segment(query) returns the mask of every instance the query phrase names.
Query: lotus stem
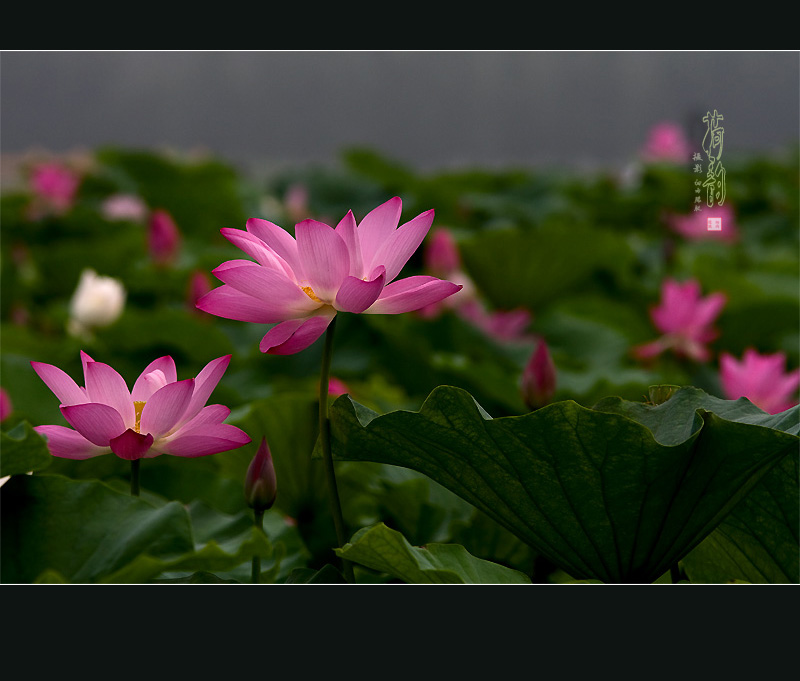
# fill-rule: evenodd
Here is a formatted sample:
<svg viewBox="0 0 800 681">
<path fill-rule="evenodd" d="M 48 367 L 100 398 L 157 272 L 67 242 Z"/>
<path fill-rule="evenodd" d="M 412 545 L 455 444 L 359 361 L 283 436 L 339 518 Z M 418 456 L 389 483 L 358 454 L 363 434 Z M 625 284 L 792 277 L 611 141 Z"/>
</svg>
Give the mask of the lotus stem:
<svg viewBox="0 0 800 681">
<path fill-rule="evenodd" d="M 339 547 L 345 546 L 346 540 L 344 524 L 331 450 L 330 431 L 330 425 L 328 415 L 328 396 L 330 367 L 331 363 L 334 332 L 337 318 L 335 316 L 326 331 L 322 360 L 319 393 L 319 426 L 321 442 L 331 509 Z M 355 583 L 353 568 L 349 560 L 342 559 L 342 566 L 345 578 L 350 583 Z"/>
<path fill-rule="evenodd" d="M 261 560 L 260 556 L 256 554 L 252 559 L 251 581 L 254 585 L 260 583 L 261 565 Z M 265 511 L 256 509 L 254 512 L 254 526 L 263 532 L 263 520 Z"/>
<path fill-rule="evenodd" d="M 131 462 L 131 469 L 130 492 L 131 496 L 140 496 L 139 476 L 141 459 L 133 459 Z"/>
</svg>

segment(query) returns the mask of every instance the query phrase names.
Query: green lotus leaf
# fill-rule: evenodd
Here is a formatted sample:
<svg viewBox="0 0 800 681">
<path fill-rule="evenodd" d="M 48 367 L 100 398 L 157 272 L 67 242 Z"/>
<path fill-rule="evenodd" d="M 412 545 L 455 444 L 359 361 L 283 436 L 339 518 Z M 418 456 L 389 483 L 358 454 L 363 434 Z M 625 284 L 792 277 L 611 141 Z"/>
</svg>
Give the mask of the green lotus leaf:
<svg viewBox="0 0 800 681">
<path fill-rule="evenodd" d="M 423 584 L 475 584 L 486 583 L 509 584 L 523 584 L 531 582 L 524 574 L 501 565 L 474 557 L 460 544 L 445 544 L 431 543 L 424 547 L 413 547 L 401 533 L 391 529 L 382 523 L 358 531 L 344 547 L 334 550 L 341 557 L 387 574 L 408 583 Z"/>
<path fill-rule="evenodd" d="M 433 391 L 418 412 L 396 411 L 381 416 L 343 396 L 331 406 L 332 445 L 335 458 L 379 462 L 403 466 L 422 472 L 479 508 L 572 577 L 613 582 L 653 582 L 704 539 L 773 466 L 798 445 L 798 436 L 757 425 L 733 422 L 703 409 L 675 415 L 667 401 L 649 426 L 627 416 L 585 408 L 572 401 L 558 402 L 526 415 L 492 419 L 467 391 L 442 385 Z"/>
<path fill-rule="evenodd" d="M 684 568 L 693 581 L 714 582 L 737 580 L 753 583 L 800 583 L 800 459 L 796 448 L 768 473 L 707 538 L 684 559 Z M 611 399 L 599 403 L 595 408 L 627 414 L 634 419 L 655 424 L 659 419 L 658 413 L 668 411 L 675 416 L 671 432 L 667 427 L 661 428 L 660 435 L 668 439 L 681 437 L 681 424 L 698 408 L 708 409 L 728 419 L 775 429 L 797 435 L 800 430 L 800 405 L 777 414 L 767 414 L 744 398 L 734 401 L 721 400 L 694 388 L 683 388 L 671 399 L 669 409 Z"/>
<path fill-rule="evenodd" d="M 22 422 L 9 431 L 0 433 L 0 444 L 2 448 L 2 455 L 0 459 L 0 477 L 22 474 L 29 472 L 46 468 L 51 464 L 53 458 L 48 451 L 45 439 L 33 430 L 32 426 L 26 422 Z"/>
</svg>

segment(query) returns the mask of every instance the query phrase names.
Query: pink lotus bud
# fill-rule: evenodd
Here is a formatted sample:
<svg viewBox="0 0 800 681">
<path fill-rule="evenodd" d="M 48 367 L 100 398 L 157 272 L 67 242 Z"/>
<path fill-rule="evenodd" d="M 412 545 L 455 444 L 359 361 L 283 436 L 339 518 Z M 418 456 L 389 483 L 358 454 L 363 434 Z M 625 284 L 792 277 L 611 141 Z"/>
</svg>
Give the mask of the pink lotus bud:
<svg viewBox="0 0 800 681">
<path fill-rule="evenodd" d="M 271 508 L 275 501 L 277 493 L 277 488 L 275 472 L 271 454 L 265 438 L 263 438 L 255 456 L 249 465 L 245 480 L 245 498 L 249 507 L 261 512 Z"/>
<path fill-rule="evenodd" d="M 13 406 L 9 397 L 4 388 L 0 388 L 0 421 L 4 420 L 11 414 L 13 410 Z"/>
<path fill-rule="evenodd" d="M 540 340 L 523 372 L 522 377 L 521 389 L 523 398 L 527 406 L 532 410 L 540 408 L 548 404 L 554 395 L 556 387 L 556 369 L 548 348 L 544 340 Z"/>
<path fill-rule="evenodd" d="M 206 271 L 198 270 L 191 275 L 188 285 L 186 297 L 186 304 L 189 310 L 194 313 L 202 314 L 196 307 L 198 300 L 213 288 L 212 282 Z"/>
<path fill-rule="evenodd" d="M 329 383 L 328 390 L 329 395 L 338 396 L 351 392 L 349 388 L 345 382 L 335 377 L 331 376 L 329 379 Z"/>
<path fill-rule="evenodd" d="M 292 185 L 288 188 L 284 197 L 284 205 L 289 217 L 293 222 L 298 222 L 311 216 L 308 202 L 309 196 L 307 186 L 297 183 Z"/>
<path fill-rule="evenodd" d="M 149 224 L 148 239 L 148 245 L 151 257 L 156 264 L 161 265 L 167 264 L 174 260 L 180 247 L 180 234 L 171 216 L 168 212 L 159 209 L 152 213 Z"/>
<path fill-rule="evenodd" d="M 433 232 L 424 252 L 424 260 L 426 268 L 431 272 L 440 276 L 445 276 L 459 269 L 461 264 L 458 248 L 455 240 L 450 232 L 444 228 L 438 228 Z"/>
</svg>

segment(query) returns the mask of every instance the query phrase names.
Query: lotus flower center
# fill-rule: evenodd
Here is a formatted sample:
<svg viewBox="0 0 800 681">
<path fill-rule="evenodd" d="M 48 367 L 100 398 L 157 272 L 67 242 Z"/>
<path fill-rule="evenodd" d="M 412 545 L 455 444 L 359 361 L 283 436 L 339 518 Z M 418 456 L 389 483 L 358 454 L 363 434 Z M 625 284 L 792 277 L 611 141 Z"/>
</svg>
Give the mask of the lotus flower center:
<svg viewBox="0 0 800 681">
<path fill-rule="evenodd" d="M 135 415 L 135 420 L 134 429 L 136 433 L 140 433 L 140 424 L 142 412 L 144 407 L 146 403 L 145 401 L 134 401 Z"/>
<path fill-rule="evenodd" d="M 317 296 L 313 291 L 312 287 L 308 286 L 303 286 L 305 287 L 301 287 L 304 293 L 310 298 L 316 302 L 324 302 L 319 298 Z"/>
</svg>

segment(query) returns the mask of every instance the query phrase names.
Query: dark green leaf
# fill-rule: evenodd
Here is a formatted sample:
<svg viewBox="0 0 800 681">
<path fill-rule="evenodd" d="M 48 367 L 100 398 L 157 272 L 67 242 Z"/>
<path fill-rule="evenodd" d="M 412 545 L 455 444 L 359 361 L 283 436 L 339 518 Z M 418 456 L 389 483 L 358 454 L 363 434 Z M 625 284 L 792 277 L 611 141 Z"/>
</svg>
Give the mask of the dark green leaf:
<svg viewBox="0 0 800 681">
<path fill-rule="evenodd" d="M 684 439 L 667 445 L 647 427 L 627 417 L 583 408 L 573 402 L 557 402 L 525 416 L 491 419 L 465 390 L 444 386 L 433 391 L 419 412 L 392 412 L 381 417 L 343 395 L 333 405 L 331 415 L 333 446 L 336 457 L 402 465 L 424 473 L 473 504 L 572 576 L 612 582 L 649 582 L 656 579 L 704 538 L 772 466 L 795 447 L 799 438 L 772 429 L 727 421 L 710 412 L 692 413 L 689 425 L 679 424 Z"/>
<path fill-rule="evenodd" d="M 430 544 L 424 547 L 412 547 L 402 534 L 380 523 L 372 527 L 363 529 L 356 533 L 344 547 L 336 550 L 337 555 L 375 570 L 386 573 L 407 583 L 428 584 L 525 584 L 531 581 L 520 572 L 475 557 L 469 554 L 463 546 L 456 544 Z"/>
<path fill-rule="evenodd" d="M 0 434 L 2 454 L 0 458 L 0 477 L 15 475 L 41 470 L 49 466 L 53 458 L 49 452 L 44 438 L 37 433 L 29 423 L 23 421 L 11 430 Z"/>
</svg>

